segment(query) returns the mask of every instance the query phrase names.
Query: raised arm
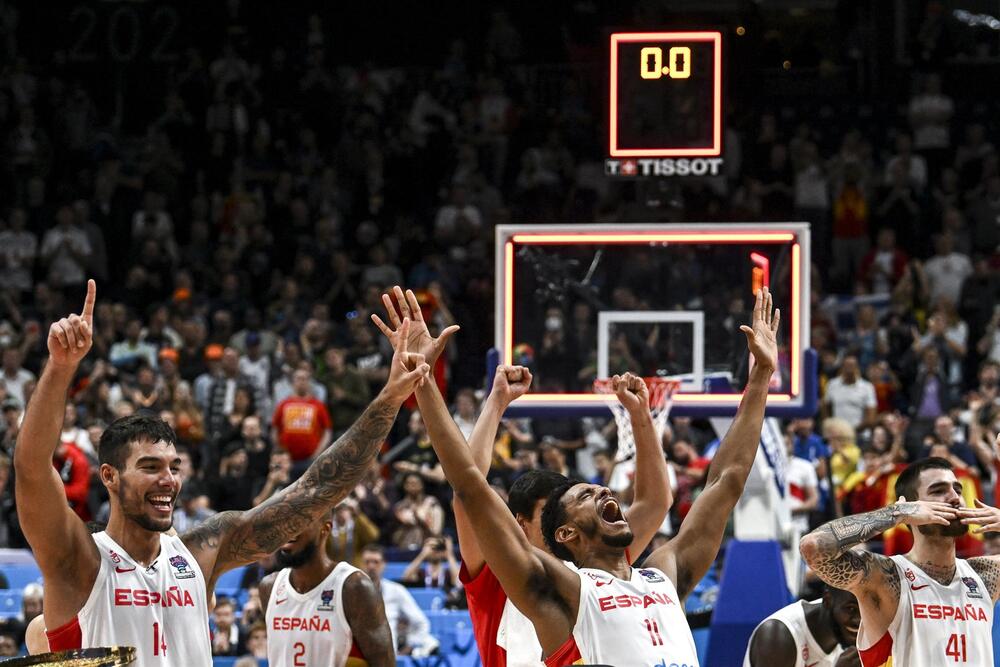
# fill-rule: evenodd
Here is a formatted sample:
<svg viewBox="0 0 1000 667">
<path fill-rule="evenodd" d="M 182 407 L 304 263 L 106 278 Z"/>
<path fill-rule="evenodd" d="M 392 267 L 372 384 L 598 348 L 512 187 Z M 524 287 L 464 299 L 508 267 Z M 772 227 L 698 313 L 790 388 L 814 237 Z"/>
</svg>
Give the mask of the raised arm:
<svg viewBox="0 0 1000 667">
<path fill-rule="evenodd" d="M 346 579 L 343 586 L 343 595 L 344 613 L 351 631 L 354 641 L 367 664 L 371 667 L 395 667 L 396 659 L 392 636 L 386 616 L 382 597 L 370 579 L 363 572 L 355 572 Z"/>
<path fill-rule="evenodd" d="M 579 598 L 579 577 L 554 557 L 532 547 L 511 513 L 477 467 L 471 451 L 449 413 L 445 402 L 434 383 L 426 383 L 415 393 L 433 446 L 458 499 L 463 503 L 483 555 L 510 599 L 533 622 L 542 647 L 553 651 L 570 635 L 575 624 Z M 399 316 L 388 298 L 387 309 L 392 329 L 374 314 L 373 320 L 396 347 L 401 344 L 402 332 L 399 328 Z M 419 305 L 411 291 L 405 295 L 396 287 L 397 304 L 404 317 L 412 316 L 419 322 Z M 411 333 L 410 347 L 423 350 L 421 339 Z M 419 323 L 413 330 L 419 332 Z"/>
<path fill-rule="evenodd" d="M 757 293 L 753 316 L 753 326 L 740 326 L 746 336 L 754 362 L 738 411 L 709 468 L 704 490 L 695 501 L 681 526 L 677 537 L 653 553 L 646 563 L 662 570 L 672 578 L 682 599 L 687 596 L 711 565 L 718 553 L 729 516 L 741 496 L 758 448 L 770 379 L 777 366 L 776 334 L 780 319 L 780 311 L 772 309 L 771 295 L 766 287 Z"/>
<path fill-rule="evenodd" d="M 44 604 L 48 627 L 59 627 L 75 615 L 86 601 L 99 569 L 99 552 L 84 523 L 69 507 L 62 482 L 53 465 L 52 458 L 59 441 L 65 410 L 67 392 L 79 364 L 91 348 L 96 284 L 90 279 L 82 313 L 61 319 L 50 327 L 47 343 L 49 352 L 48 361 L 29 402 L 14 452 L 16 504 L 21 526 L 46 581 Z"/>
<path fill-rule="evenodd" d="M 636 447 L 634 490 L 634 500 L 628 511 L 628 521 L 634 537 L 628 551 L 633 558 L 638 558 L 644 551 L 661 526 L 672 503 L 672 491 L 669 484 L 666 460 L 649 410 L 649 390 L 643 379 L 627 372 L 624 376 L 613 378 L 613 384 L 617 398 L 627 410 L 631 421 Z"/>
<path fill-rule="evenodd" d="M 901 498 L 899 502 L 872 512 L 839 518 L 822 525 L 801 539 L 800 551 L 804 560 L 823 581 L 831 586 L 853 592 L 858 600 L 868 637 L 877 639 L 895 616 L 899 598 L 900 582 L 893 560 L 883 556 L 852 548 L 897 525 L 947 524 L 958 515 L 956 508 L 945 503 L 921 501 L 907 502 Z"/>
<path fill-rule="evenodd" d="M 206 574 L 210 589 L 220 573 L 270 554 L 321 516 L 331 511 L 355 486 L 369 468 L 392 425 L 401 405 L 417 386 L 425 381 L 430 368 L 420 354 L 408 354 L 405 342 L 397 350 L 391 362 L 389 379 L 385 387 L 348 431 L 318 456 L 299 480 L 260 505 L 245 512 L 230 511 L 218 514 L 182 537 Z M 410 325 L 408 321 L 402 323 L 401 330 L 407 331 Z"/>
<path fill-rule="evenodd" d="M 491 391 L 484 404 L 468 443 L 477 468 L 485 477 L 490 467 L 496 435 L 503 413 L 511 402 L 528 391 L 532 380 L 531 372 L 525 367 L 499 365 L 496 371 Z M 485 560 L 480 549 L 463 502 L 456 496 L 453 502 L 453 506 L 461 556 L 470 577 L 475 578 L 483 568 Z"/>
</svg>

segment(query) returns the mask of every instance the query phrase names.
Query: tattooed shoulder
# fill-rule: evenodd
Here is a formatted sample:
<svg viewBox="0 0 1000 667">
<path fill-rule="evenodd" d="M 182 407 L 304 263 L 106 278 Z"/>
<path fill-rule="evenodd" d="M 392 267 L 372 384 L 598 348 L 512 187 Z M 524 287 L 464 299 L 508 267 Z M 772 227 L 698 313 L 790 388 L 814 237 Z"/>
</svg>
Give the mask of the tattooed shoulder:
<svg viewBox="0 0 1000 667">
<path fill-rule="evenodd" d="M 214 550 L 218 548 L 225 533 L 239 522 L 242 512 L 234 511 L 224 511 L 213 516 L 197 527 L 181 535 L 181 539 L 187 548 L 196 556 L 205 551 Z"/>
<path fill-rule="evenodd" d="M 970 559 L 966 562 L 973 568 L 983 581 L 987 588 L 993 600 L 996 601 L 1000 595 L 1000 559 L 989 556 L 984 556 Z"/>
</svg>

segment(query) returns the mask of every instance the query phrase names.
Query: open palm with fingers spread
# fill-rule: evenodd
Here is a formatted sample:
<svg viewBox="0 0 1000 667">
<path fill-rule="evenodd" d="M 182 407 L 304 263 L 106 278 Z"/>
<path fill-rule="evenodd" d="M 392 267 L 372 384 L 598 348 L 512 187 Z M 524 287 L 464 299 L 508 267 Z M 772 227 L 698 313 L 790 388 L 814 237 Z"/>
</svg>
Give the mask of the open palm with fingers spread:
<svg viewBox="0 0 1000 667">
<path fill-rule="evenodd" d="M 387 325 L 378 315 L 372 314 L 371 319 L 391 342 L 394 334 L 399 331 L 403 319 L 409 318 L 410 324 L 407 339 L 407 345 L 410 352 L 422 354 L 432 368 L 452 335 L 459 330 L 459 326 L 453 325 L 446 328 L 437 338 L 430 334 L 417 299 L 412 290 L 403 291 L 399 286 L 395 286 L 392 291 L 396 301 L 388 294 L 383 294 L 382 299 L 391 327 Z"/>
<path fill-rule="evenodd" d="M 773 309 L 773 302 L 768 287 L 757 291 L 752 321 L 752 326 L 743 325 L 739 328 L 746 335 L 749 348 L 754 358 L 755 363 L 763 367 L 773 370 L 777 368 L 778 351 L 776 338 L 780 320 L 780 309 Z"/>
</svg>

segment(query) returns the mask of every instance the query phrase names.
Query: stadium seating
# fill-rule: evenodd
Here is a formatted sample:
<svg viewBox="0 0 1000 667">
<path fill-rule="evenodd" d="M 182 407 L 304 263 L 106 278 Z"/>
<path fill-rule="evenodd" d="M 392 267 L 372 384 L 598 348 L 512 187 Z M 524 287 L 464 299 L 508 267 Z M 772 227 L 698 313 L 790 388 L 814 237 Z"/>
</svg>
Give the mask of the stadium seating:
<svg viewBox="0 0 1000 667">
<path fill-rule="evenodd" d="M 10 564 L 2 566 L 2 571 L 8 581 L 10 590 L 21 590 L 30 583 L 42 583 L 42 575 L 36 564 Z"/>
<path fill-rule="evenodd" d="M 388 561 L 386 564 L 385 570 L 382 576 L 386 579 L 396 581 L 400 580 L 409 562 Z"/>
<path fill-rule="evenodd" d="M 221 575 L 216 584 L 216 593 L 217 597 L 227 597 L 238 598 L 241 591 L 241 586 L 246 567 L 238 567 Z"/>
<path fill-rule="evenodd" d="M 436 611 L 442 608 L 446 594 L 440 588 L 414 588 L 408 590 L 420 608 L 425 611 Z"/>
<path fill-rule="evenodd" d="M 0 590 L 0 620 L 5 620 L 18 617 L 22 611 L 22 589 L 14 589 L 12 590 Z"/>
</svg>

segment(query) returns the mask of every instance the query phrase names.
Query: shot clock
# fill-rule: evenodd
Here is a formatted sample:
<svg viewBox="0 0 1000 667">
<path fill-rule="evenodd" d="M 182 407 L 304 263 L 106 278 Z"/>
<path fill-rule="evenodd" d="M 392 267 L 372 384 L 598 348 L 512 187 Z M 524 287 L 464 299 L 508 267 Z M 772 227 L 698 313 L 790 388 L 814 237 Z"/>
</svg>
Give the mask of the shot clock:
<svg viewBox="0 0 1000 667">
<path fill-rule="evenodd" d="M 722 34 L 716 31 L 691 32 L 613 33 L 610 38 L 609 147 L 608 173 L 612 175 L 700 175 L 716 173 L 721 165 L 722 143 Z"/>
</svg>

